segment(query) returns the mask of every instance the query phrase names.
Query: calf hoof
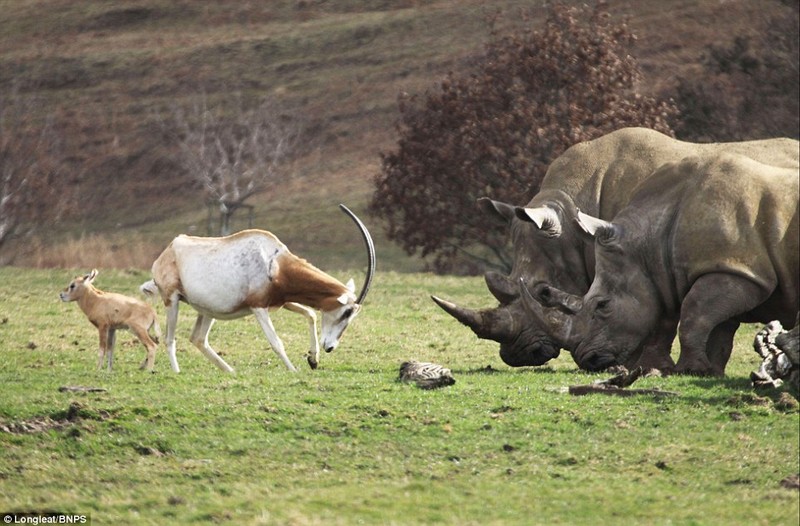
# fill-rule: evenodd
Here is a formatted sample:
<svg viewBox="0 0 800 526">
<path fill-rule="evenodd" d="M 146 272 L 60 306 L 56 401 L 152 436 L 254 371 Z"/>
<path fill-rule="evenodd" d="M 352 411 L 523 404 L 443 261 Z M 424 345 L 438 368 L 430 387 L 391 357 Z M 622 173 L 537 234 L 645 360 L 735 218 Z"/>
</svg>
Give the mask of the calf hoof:
<svg viewBox="0 0 800 526">
<path fill-rule="evenodd" d="M 317 360 L 308 355 L 307 360 L 307 361 L 311 369 L 313 370 L 317 369 L 318 365 L 318 364 Z"/>
</svg>

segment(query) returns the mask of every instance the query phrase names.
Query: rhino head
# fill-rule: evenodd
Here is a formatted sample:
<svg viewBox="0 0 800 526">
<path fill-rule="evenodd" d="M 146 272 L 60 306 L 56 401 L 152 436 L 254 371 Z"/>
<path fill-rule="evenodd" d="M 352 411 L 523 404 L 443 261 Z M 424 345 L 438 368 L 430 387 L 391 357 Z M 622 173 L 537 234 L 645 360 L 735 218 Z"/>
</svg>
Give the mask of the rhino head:
<svg viewBox="0 0 800 526">
<path fill-rule="evenodd" d="M 576 231 L 573 221 L 578 212 L 571 198 L 561 191 L 545 191 L 539 193 L 524 209 L 505 203 L 485 198 L 478 199 L 479 207 L 491 217 L 509 227 L 514 254 L 512 270 L 508 277 L 493 271 L 484 275 L 489 290 L 500 304 L 495 308 L 478 311 L 463 307 L 434 296 L 433 300 L 449 314 L 470 328 L 480 338 L 500 342 L 500 356 L 505 363 L 513 367 L 541 365 L 558 356 L 563 343 L 552 338 L 553 328 L 547 324 L 557 325 L 561 322 L 559 314 L 547 315 L 535 321 L 528 312 L 521 296 L 519 282 L 552 284 L 555 288 L 575 294 L 583 294 L 589 287 L 593 265 L 592 247 Z"/>
<path fill-rule="evenodd" d="M 570 349 L 574 360 L 580 368 L 592 371 L 599 371 L 615 365 L 632 366 L 640 357 L 643 344 L 655 329 L 660 315 L 659 294 L 654 283 L 626 242 L 625 228 L 578 212 L 576 223 L 587 236 L 596 240 L 596 274 L 588 292 L 582 297 L 564 292 L 546 283 L 520 283 L 520 291 L 527 311 L 537 325 L 547 328 L 549 338 Z"/>
</svg>

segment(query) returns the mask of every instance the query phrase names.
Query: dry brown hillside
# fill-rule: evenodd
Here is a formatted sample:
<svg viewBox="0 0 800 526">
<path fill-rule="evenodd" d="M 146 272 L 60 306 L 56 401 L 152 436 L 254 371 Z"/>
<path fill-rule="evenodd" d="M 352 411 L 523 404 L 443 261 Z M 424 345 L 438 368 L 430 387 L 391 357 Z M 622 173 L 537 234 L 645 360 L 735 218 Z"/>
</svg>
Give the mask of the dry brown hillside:
<svg viewBox="0 0 800 526">
<path fill-rule="evenodd" d="M 35 119 L 53 115 L 67 125 L 74 211 L 55 226 L 41 229 L 36 239 L 4 246 L 0 261 L 23 265 L 146 267 L 168 240 L 179 232 L 205 232 L 206 211 L 201 192 L 178 167 L 155 122 L 173 106 L 205 92 L 211 103 L 239 90 L 247 97 L 271 96 L 305 117 L 307 136 L 303 155 L 287 169 L 296 177 L 273 192 L 255 197 L 255 226 L 271 229 L 296 252 L 324 267 L 359 266 L 361 246 L 348 220 L 335 209 L 341 201 L 362 212 L 371 190 L 371 179 L 379 167 L 378 152 L 393 147 L 396 94 L 424 90 L 479 50 L 488 33 L 484 20 L 487 10 L 499 7 L 512 14 L 522 7 L 541 11 L 541 1 L 411 0 L 274 0 L 267 2 L 200 0 L 77 1 L 71 0 L 0 0 L 0 87 L 6 92 L 16 85 L 37 100 Z M 646 92 L 667 89 L 678 76 L 699 73 L 698 59 L 705 46 L 752 32 L 758 21 L 769 17 L 773 2 L 745 0 L 611 0 L 611 12 L 630 17 L 630 25 L 639 38 L 635 52 L 644 75 Z M 385 241 L 375 218 L 371 218 L 383 269 L 409 270 L 422 267 Z"/>
</svg>

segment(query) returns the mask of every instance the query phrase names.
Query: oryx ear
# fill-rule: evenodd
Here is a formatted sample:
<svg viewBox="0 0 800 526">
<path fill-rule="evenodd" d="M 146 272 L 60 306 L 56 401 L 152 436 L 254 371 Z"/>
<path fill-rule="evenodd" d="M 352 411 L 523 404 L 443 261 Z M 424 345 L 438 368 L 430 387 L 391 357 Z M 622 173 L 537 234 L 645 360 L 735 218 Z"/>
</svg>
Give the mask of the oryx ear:
<svg viewBox="0 0 800 526">
<path fill-rule="evenodd" d="M 351 293 L 344 293 L 338 297 L 337 300 L 340 304 L 345 305 L 347 305 L 351 296 Z"/>
<path fill-rule="evenodd" d="M 345 286 L 350 292 L 355 293 L 355 284 L 353 278 L 349 279 Z"/>
<path fill-rule="evenodd" d="M 549 207 L 544 206 L 534 208 L 518 207 L 515 208 L 515 214 L 520 220 L 535 224 L 538 228 L 549 237 L 560 237 L 562 230 L 561 221 L 556 211 Z"/>
<path fill-rule="evenodd" d="M 91 272 L 84 277 L 84 283 L 90 284 L 88 283 L 90 283 L 95 279 L 98 274 L 98 273 L 97 269 L 93 269 Z"/>
</svg>

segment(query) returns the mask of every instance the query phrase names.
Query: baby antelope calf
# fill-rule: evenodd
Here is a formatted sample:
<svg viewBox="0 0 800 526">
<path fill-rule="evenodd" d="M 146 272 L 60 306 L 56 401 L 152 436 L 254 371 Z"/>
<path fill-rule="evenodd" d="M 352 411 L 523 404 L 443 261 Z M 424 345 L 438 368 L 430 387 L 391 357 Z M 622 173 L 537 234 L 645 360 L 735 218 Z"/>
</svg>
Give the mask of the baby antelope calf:
<svg viewBox="0 0 800 526">
<path fill-rule="evenodd" d="M 61 300 L 65 302 L 76 301 L 91 323 L 98 328 L 100 343 L 98 361 L 98 369 L 102 369 L 107 360 L 108 371 L 112 371 L 113 353 L 115 341 L 115 330 L 120 329 L 130 329 L 147 349 L 146 358 L 139 368 L 152 370 L 158 341 L 162 335 L 154 309 L 149 305 L 139 300 L 124 295 L 102 291 L 91 285 L 99 272 L 95 269 L 87 275 L 75 278 L 60 294 Z M 155 342 L 148 332 L 151 327 L 155 329 Z"/>
</svg>

